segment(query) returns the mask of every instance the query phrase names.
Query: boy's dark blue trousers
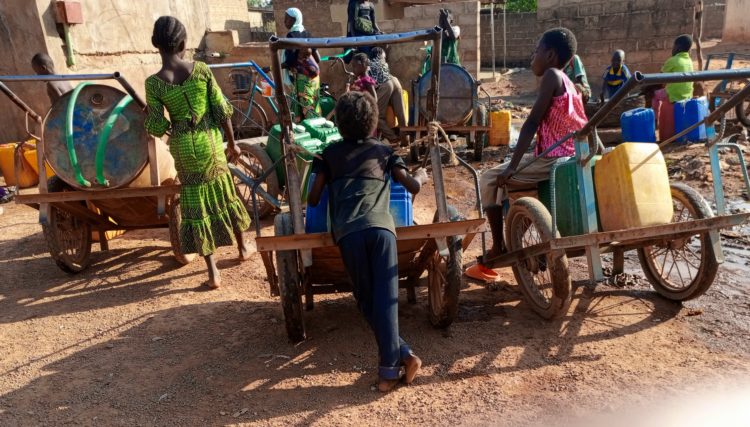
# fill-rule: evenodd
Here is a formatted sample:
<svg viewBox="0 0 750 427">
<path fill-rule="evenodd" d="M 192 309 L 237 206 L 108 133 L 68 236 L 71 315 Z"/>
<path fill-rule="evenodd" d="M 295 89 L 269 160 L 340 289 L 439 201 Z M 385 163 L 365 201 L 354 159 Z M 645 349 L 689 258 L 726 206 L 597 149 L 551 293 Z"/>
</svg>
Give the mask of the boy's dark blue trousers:
<svg viewBox="0 0 750 427">
<path fill-rule="evenodd" d="M 359 308 L 375 334 L 379 351 L 379 376 L 383 379 L 398 379 L 402 374 L 402 360 L 411 354 L 411 348 L 399 337 L 398 316 L 398 263 L 396 239 L 391 231 L 380 228 L 371 228 L 349 234 L 338 241 L 343 261 L 353 283 L 353 292 Z"/>
</svg>

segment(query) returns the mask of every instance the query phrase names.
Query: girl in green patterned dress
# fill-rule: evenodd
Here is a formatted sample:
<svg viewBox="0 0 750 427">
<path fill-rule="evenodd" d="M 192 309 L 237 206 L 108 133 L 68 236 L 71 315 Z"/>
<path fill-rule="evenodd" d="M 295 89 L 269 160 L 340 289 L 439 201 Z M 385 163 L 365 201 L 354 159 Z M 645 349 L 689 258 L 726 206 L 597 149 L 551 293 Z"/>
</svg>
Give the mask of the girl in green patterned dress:
<svg viewBox="0 0 750 427">
<path fill-rule="evenodd" d="M 241 154 L 234 140 L 230 119 L 233 108 L 226 101 L 211 72 L 205 63 L 199 62 L 192 63 L 183 59 L 185 51 L 186 31 L 182 23 L 174 17 L 163 16 L 156 21 L 151 43 L 159 50 L 163 64 L 160 71 L 146 80 L 146 92 L 148 113 L 145 125 L 148 132 L 157 137 L 169 134 L 169 144 L 181 186 L 180 197 L 181 218 L 180 241 L 183 253 L 196 253 L 204 257 L 208 267 L 209 278 L 208 286 L 214 290 L 222 284 L 214 255 L 216 247 L 233 245 L 237 241 L 241 261 L 246 259 L 251 255 L 241 233 L 249 227 L 250 220 L 242 202 L 237 196 L 224 151 L 220 127 L 228 139 L 228 156 L 233 160 Z M 165 106 L 169 114 L 169 122 L 164 116 Z"/>
</svg>

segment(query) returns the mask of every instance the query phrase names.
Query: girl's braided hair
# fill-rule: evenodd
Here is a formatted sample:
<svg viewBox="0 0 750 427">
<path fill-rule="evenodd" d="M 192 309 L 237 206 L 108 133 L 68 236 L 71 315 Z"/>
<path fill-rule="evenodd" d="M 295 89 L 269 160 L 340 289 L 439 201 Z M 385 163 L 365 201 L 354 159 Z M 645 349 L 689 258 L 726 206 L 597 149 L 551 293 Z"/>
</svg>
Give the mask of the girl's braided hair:
<svg viewBox="0 0 750 427">
<path fill-rule="evenodd" d="M 177 53 L 184 44 L 187 38 L 187 32 L 185 26 L 176 18 L 172 16 L 162 16 L 157 19 L 155 23 L 152 38 L 152 42 L 153 46 L 168 53 Z"/>
</svg>

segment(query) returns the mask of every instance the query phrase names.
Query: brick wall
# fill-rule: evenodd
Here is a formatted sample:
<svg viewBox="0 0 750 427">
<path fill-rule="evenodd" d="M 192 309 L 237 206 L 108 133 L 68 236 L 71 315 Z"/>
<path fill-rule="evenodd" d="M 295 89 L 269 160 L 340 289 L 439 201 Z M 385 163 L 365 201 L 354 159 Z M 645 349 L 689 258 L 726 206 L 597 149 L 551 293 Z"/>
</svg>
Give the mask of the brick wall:
<svg viewBox="0 0 750 427">
<path fill-rule="evenodd" d="M 506 15 L 507 29 L 507 66 L 528 66 L 531 53 L 539 36 L 547 29 L 559 26 L 570 28 L 577 36 L 579 44 L 579 53 L 585 65 L 596 94 L 601 84 L 600 74 L 608 64 L 612 50 L 623 49 L 627 52 L 626 62 L 631 69 L 649 72 L 658 71 L 665 60 L 669 57 L 673 40 L 679 34 L 692 32 L 693 1 L 689 0 L 634 0 L 615 2 L 596 0 L 541 0 L 537 14 L 510 14 Z M 704 38 L 721 38 L 725 7 L 723 3 L 708 4 L 704 17 Z M 488 11 L 481 14 L 482 65 L 491 66 L 490 16 Z M 496 10 L 495 25 L 496 63 L 502 66 L 502 50 L 503 42 L 502 13 Z"/>
<path fill-rule="evenodd" d="M 536 13 L 507 13 L 506 18 L 507 33 L 506 56 L 506 66 L 511 67 L 527 67 L 539 35 L 541 26 L 538 22 Z M 489 10 L 483 10 L 480 17 L 481 37 L 481 60 L 483 66 L 492 66 L 492 43 L 491 18 Z M 495 12 L 495 54 L 496 65 L 503 66 L 503 42 L 504 38 L 502 13 Z"/>
</svg>

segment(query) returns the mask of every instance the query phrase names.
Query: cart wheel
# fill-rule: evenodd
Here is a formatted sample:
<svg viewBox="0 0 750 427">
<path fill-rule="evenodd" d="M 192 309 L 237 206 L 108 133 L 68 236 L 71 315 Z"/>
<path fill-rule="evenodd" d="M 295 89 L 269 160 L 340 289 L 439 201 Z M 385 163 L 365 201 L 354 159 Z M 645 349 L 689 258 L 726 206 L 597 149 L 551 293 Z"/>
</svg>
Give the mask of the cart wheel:
<svg viewBox="0 0 750 427">
<path fill-rule="evenodd" d="M 179 195 L 172 198 L 169 204 L 169 235 L 174 257 L 181 265 L 186 265 L 192 262 L 197 256 L 197 254 L 185 254 L 182 250 L 180 239 L 181 211 L 180 206 Z"/>
<path fill-rule="evenodd" d="M 735 113 L 739 121 L 746 127 L 750 127 L 750 97 L 746 98 L 740 103 L 735 107 Z"/>
<path fill-rule="evenodd" d="M 483 154 L 483 150 L 485 145 L 487 136 L 487 132 L 481 132 L 477 131 L 475 134 L 475 140 L 473 145 L 474 151 L 474 160 L 478 162 L 482 161 Z M 487 109 L 484 105 L 480 105 L 477 109 L 477 125 L 482 126 L 487 126 L 488 120 L 488 116 Z"/>
<path fill-rule="evenodd" d="M 43 225 L 43 232 L 51 256 L 59 268 L 68 273 L 78 273 L 86 269 L 90 264 L 91 242 L 91 228 L 89 224 L 70 213 L 52 206 L 48 220 L 48 224 Z"/>
<path fill-rule="evenodd" d="M 527 302 L 531 305 L 532 309 L 542 317 L 548 319 L 558 317 L 566 313 L 571 300 L 572 286 L 567 257 L 564 251 L 552 251 L 542 255 L 513 264 L 514 277 L 519 284 Z M 506 236 L 509 251 L 518 251 L 560 237 L 558 232 L 553 237 L 551 215 L 539 200 L 524 196 L 511 205 L 506 222 Z"/>
<path fill-rule="evenodd" d="M 743 89 L 746 85 L 750 84 L 750 81 L 746 80 L 729 81 L 724 90 L 720 91 L 718 88 L 713 91 L 709 97 L 709 109 L 713 112 L 717 106 L 724 102 L 724 99 L 734 95 Z M 734 110 L 734 114 L 738 121 L 746 127 L 750 127 L 750 98 L 747 98 L 737 105 Z M 732 119 L 730 112 L 727 117 L 728 119 Z"/>
<path fill-rule="evenodd" d="M 276 264 L 279 289 L 283 314 L 289 339 L 295 343 L 302 341 L 306 338 L 302 307 L 301 292 L 301 280 L 297 252 L 293 250 L 276 251 Z M 283 213 L 274 218 L 275 236 L 292 235 L 293 231 L 292 219 L 290 213 Z"/>
<path fill-rule="evenodd" d="M 230 101 L 233 108 L 231 119 L 235 140 L 239 140 L 245 138 L 260 136 L 266 133 L 270 127 L 268 118 L 264 109 L 254 100 L 252 100 L 252 111 L 250 111 L 250 104 L 248 98 L 237 98 Z"/>
<path fill-rule="evenodd" d="M 434 327 L 445 328 L 452 324 L 458 312 L 459 293 L 464 281 L 463 274 L 462 244 L 463 238 L 458 236 L 447 237 L 448 251 L 448 257 L 443 256 L 436 250 L 428 265 L 428 298 L 430 313 L 430 320 Z M 448 213 L 451 221 L 459 221 L 463 219 L 454 207 L 448 205 Z M 433 222 L 437 222 L 437 214 L 436 212 Z"/>
<path fill-rule="evenodd" d="M 645 275 L 659 294 L 668 299 L 682 301 L 697 298 L 705 292 L 713 282 L 718 270 L 718 262 L 707 232 L 689 237 L 673 240 L 663 245 L 648 246 L 638 249 L 638 256 Z M 683 222 L 713 217 L 713 213 L 701 195 L 687 185 L 675 183 L 670 185 L 674 207 L 673 222 Z"/>
<path fill-rule="evenodd" d="M 459 293 L 463 281 L 462 266 L 462 240 L 455 237 L 449 237 L 447 240 L 449 252 L 447 257 L 442 256 L 436 250 L 428 266 L 428 292 L 431 324 L 436 327 L 445 328 L 452 324 L 457 314 Z"/>
<path fill-rule="evenodd" d="M 265 148 L 259 144 L 238 141 L 237 144 L 241 151 L 241 155 L 237 162 L 238 168 L 247 175 L 255 179 L 259 178 L 264 172 L 274 167 L 272 161 L 265 150 Z M 246 185 L 236 178 L 234 180 L 237 189 L 238 195 L 242 199 L 251 218 L 254 217 L 251 193 L 251 188 Z M 273 197 L 278 198 L 280 190 L 277 174 L 273 173 L 266 178 L 265 183 L 261 184 L 262 188 Z M 258 214 L 259 218 L 264 218 L 273 212 L 275 207 L 263 199 L 259 195 L 257 199 L 258 207 Z"/>
</svg>

